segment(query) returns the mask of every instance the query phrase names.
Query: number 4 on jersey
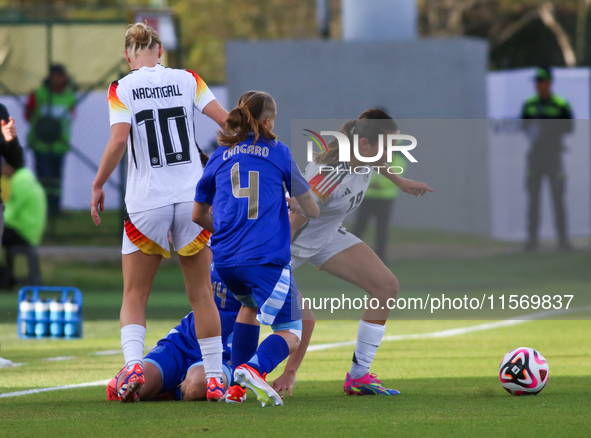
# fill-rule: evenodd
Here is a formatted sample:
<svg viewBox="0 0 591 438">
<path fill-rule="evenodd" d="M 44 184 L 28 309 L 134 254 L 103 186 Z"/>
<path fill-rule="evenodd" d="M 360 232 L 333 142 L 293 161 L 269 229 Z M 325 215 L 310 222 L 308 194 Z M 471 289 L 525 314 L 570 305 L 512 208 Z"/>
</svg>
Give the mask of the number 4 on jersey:
<svg viewBox="0 0 591 438">
<path fill-rule="evenodd" d="M 257 219 L 259 211 L 259 171 L 249 171 L 249 186 L 244 188 L 240 186 L 240 182 L 239 161 L 232 166 L 231 171 L 232 193 L 237 198 L 248 198 L 248 219 Z"/>
</svg>

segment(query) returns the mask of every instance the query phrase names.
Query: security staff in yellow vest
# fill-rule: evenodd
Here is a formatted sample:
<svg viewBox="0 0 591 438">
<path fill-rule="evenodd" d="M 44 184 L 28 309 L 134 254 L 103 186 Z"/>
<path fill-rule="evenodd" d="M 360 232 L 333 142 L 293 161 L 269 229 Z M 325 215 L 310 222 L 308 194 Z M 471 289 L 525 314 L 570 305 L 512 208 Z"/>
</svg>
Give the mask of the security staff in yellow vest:
<svg viewBox="0 0 591 438">
<path fill-rule="evenodd" d="M 399 191 L 398 187 L 394 184 L 385 176 L 372 171 L 371 181 L 362 203 L 358 209 L 356 221 L 353 232 L 354 235 L 361 238 L 367 227 L 370 220 L 375 217 L 376 221 L 376 244 L 374 250 L 383 262 L 387 263 L 387 248 L 389 223 L 393 207 L 394 201 L 397 196 Z M 405 169 L 406 161 L 400 153 L 394 153 L 393 160 L 389 165 L 397 171 L 401 168 Z"/>
<path fill-rule="evenodd" d="M 60 212 L 60 206 L 63 164 L 66 153 L 70 150 L 70 135 L 72 118 L 76 102 L 76 96 L 74 91 L 70 86 L 70 82 L 65 69 L 62 65 L 53 65 L 50 69 L 49 75 L 42 85 L 29 96 L 25 114 L 30 123 L 30 128 L 28 136 L 28 145 L 34 152 L 37 177 L 47 193 L 48 207 L 48 215 L 57 216 Z"/>
<path fill-rule="evenodd" d="M 528 239 L 524 246 L 525 251 L 537 249 L 538 241 L 539 209 L 540 190 L 543 177 L 547 177 L 550 184 L 555 213 L 555 223 L 557 231 L 559 249 L 568 250 L 570 246 L 567 236 L 565 212 L 563 197 L 565 186 L 565 175 L 562 163 L 563 137 L 572 131 L 573 125 L 572 121 L 573 117 L 570 106 L 564 98 L 552 92 L 552 71 L 548 68 L 542 67 L 537 69 L 535 78 L 537 93 L 525 101 L 522 110 L 522 128 L 530 139 L 531 147 L 528 154 L 527 181 L 527 187 L 529 195 L 528 218 Z"/>
</svg>

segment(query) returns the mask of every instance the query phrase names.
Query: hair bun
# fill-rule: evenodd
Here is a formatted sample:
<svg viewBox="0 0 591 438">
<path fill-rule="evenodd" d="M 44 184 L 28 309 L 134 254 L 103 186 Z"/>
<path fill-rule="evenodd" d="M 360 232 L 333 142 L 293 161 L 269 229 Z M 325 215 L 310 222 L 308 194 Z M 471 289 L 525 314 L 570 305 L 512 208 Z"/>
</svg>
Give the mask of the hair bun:
<svg viewBox="0 0 591 438">
<path fill-rule="evenodd" d="M 126 33 L 125 48 L 131 52 L 131 55 L 135 55 L 137 51 L 145 49 L 152 49 L 157 46 L 162 46 L 161 41 L 157 31 L 145 23 L 138 22 L 130 26 Z"/>
<path fill-rule="evenodd" d="M 146 25 L 142 23 L 136 23 L 130 30 L 129 34 L 132 40 L 136 43 L 142 45 L 149 45 L 151 42 L 151 36 L 147 29 Z"/>
</svg>

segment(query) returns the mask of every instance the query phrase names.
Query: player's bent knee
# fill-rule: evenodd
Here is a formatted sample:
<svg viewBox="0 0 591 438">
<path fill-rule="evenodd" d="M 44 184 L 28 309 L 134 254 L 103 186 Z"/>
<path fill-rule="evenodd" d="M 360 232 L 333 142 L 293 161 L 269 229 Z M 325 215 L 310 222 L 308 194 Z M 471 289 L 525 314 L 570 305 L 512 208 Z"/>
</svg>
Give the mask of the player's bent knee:
<svg viewBox="0 0 591 438">
<path fill-rule="evenodd" d="M 207 385 L 204 375 L 202 380 L 192 379 L 187 382 L 187 378 L 183 383 L 181 389 L 182 397 L 184 401 L 199 401 L 207 399 L 206 398 Z"/>
<path fill-rule="evenodd" d="M 186 388 L 184 392 L 182 392 L 183 401 L 202 401 L 206 399 L 206 387 L 205 383 L 202 384 L 190 385 Z"/>
<path fill-rule="evenodd" d="M 395 299 L 399 291 L 399 283 L 398 279 L 394 276 L 392 276 L 391 284 L 390 288 L 392 296 L 390 297 Z"/>
<path fill-rule="evenodd" d="M 194 384 L 189 384 L 186 388 L 184 392 L 182 392 L 183 401 L 202 401 L 206 399 L 206 386 L 205 382 L 198 382 L 200 383 L 195 382 Z"/>
<path fill-rule="evenodd" d="M 374 288 L 370 293 L 372 298 L 376 298 L 380 300 L 387 300 L 391 298 L 396 298 L 399 291 L 399 282 L 397 278 L 392 274 L 378 282 Z"/>
<path fill-rule="evenodd" d="M 205 371 L 203 366 L 194 366 L 188 369 L 187 375 L 181 386 L 181 393 L 184 401 L 196 401 L 205 400 L 206 396 L 207 386 Z"/>
</svg>

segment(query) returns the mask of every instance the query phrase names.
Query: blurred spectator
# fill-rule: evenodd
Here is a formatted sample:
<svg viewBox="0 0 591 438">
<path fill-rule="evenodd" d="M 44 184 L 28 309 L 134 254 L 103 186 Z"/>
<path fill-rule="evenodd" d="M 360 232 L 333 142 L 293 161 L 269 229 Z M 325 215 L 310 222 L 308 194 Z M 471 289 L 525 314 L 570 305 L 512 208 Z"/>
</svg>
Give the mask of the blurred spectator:
<svg viewBox="0 0 591 438">
<path fill-rule="evenodd" d="M 70 149 L 70 138 L 71 124 L 76 102 L 76 95 L 70 84 L 65 68 L 61 65 L 53 65 L 50 69 L 49 76 L 39 88 L 30 94 L 26 109 L 26 117 L 30 124 L 28 139 L 28 146 L 35 152 L 36 173 L 47 194 L 49 216 L 57 216 L 60 212 L 60 206 L 63 164 L 65 155 Z"/>
<path fill-rule="evenodd" d="M 389 224 L 395 198 L 396 198 L 400 189 L 381 173 L 373 172 L 371 177 L 371 181 L 362 203 L 359 208 L 353 232 L 357 237 L 361 238 L 365 231 L 370 220 L 375 216 L 376 224 L 376 242 L 374 251 L 383 262 L 387 264 L 387 249 Z M 392 167 L 397 166 L 403 168 L 405 167 L 405 160 L 401 154 L 394 154 L 393 161 L 390 165 Z"/>
<path fill-rule="evenodd" d="M 550 68 L 539 67 L 535 76 L 537 93 L 524 103 L 522 111 L 522 127 L 531 141 L 531 146 L 528 156 L 527 181 L 527 187 L 529 195 L 528 220 L 528 239 L 524 246 L 524 250 L 535 250 L 538 244 L 539 206 L 541 183 L 545 175 L 549 181 L 554 207 L 559 249 L 568 250 L 570 246 L 567 236 L 563 196 L 565 185 L 565 175 L 562 164 L 563 140 L 564 135 L 571 132 L 573 128 L 571 107 L 566 100 L 552 92 L 552 72 Z"/>
<path fill-rule="evenodd" d="M 2 237 L 2 246 L 6 249 L 18 245 L 25 245 L 38 246 L 42 240 L 47 218 L 47 201 L 45 191 L 32 172 L 27 167 L 14 167 L 2 160 L 2 173 L 9 178 L 10 186 L 10 196 L 6 203 L 4 215 L 5 220 L 4 233 Z M 1 273 L 5 278 L 0 278 L 0 284 L 9 287 L 14 283 L 14 273 L 5 271 Z"/>
<path fill-rule="evenodd" d="M 7 163 L 16 168 L 22 167 L 23 163 L 23 150 L 18 141 L 16 128 L 13 120 L 9 115 L 5 106 L 0 103 L 0 120 L 2 135 L 0 135 L 0 156 L 4 158 Z M 0 240 L 2 237 L 2 231 L 4 227 L 4 205 L 0 198 Z"/>
</svg>

